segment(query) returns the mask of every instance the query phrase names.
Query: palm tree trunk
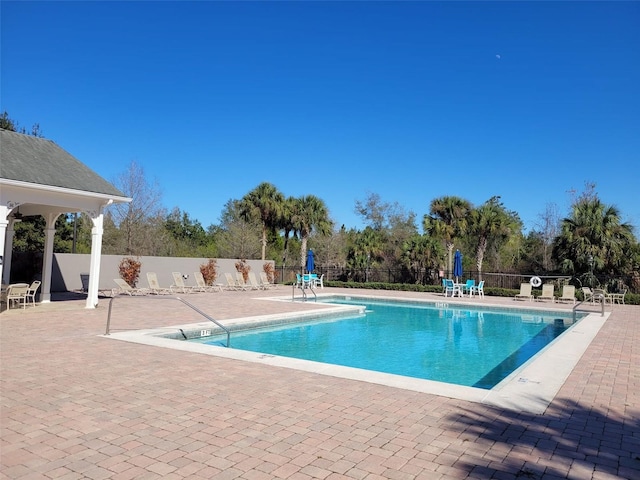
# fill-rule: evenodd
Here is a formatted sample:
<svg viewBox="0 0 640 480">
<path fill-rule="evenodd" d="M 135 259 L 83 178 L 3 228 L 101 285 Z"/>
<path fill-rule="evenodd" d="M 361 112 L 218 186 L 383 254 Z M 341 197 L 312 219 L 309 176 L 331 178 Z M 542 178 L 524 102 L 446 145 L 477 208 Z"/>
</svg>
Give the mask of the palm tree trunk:
<svg viewBox="0 0 640 480">
<path fill-rule="evenodd" d="M 484 255 L 486 251 L 487 245 L 487 240 L 485 237 L 481 237 L 478 244 L 477 251 L 477 256 L 476 265 L 478 270 L 479 280 L 480 282 L 482 279 L 482 267 Z"/>
</svg>

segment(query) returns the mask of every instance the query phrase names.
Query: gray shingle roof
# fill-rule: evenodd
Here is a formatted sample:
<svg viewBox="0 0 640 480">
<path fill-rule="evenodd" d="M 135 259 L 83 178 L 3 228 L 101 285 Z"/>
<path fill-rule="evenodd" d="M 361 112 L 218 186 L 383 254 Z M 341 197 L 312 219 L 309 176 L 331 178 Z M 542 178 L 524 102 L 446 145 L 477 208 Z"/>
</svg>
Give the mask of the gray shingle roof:
<svg viewBox="0 0 640 480">
<path fill-rule="evenodd" d="M 127 197 L 111 184 L 51 140 L 0 129 L 0 178 L 37 184 L 122 197 Z"/>
</svg>

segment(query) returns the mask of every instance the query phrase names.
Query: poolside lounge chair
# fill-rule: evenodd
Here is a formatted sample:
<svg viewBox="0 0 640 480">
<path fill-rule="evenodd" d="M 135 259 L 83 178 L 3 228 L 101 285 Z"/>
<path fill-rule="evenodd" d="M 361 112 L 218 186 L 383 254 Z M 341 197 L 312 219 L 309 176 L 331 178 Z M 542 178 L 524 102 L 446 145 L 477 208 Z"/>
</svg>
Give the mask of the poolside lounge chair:
<svg viewBox="0 0 640 480">
<path fill-rule="evenodd" d="M 268 289 L 276 286 L 276 285 L 270 282 L 267 274 L 263 271 L 264 272 L 260 272 L 260 280 L 261 284 L 264 289 Z"/>
<path fill-rule="evenodd" d="M 161 295 L 162 294 L 172 294 L 170 288 L 161 287 L 158 280 L 155 272 L 146 272 L 147 279 L 149 286 L 148 292 L 151 294 Z"/>
<path fill-rule="evenodd" d="M 30 302 L 34 308 L 36 304 L 35 302 L 35 298 L 37 291 L 41 285 L 41 281 L 36 280 L 31 283 L 31 284 L 28 289 L 25 297 L 25 301 Z"/>
<path fill-rule="evenodd" d="M 112 292 L 114 296 L 118 294 L 126 294 L 130 296 L 141 295 L 145 295 L 149 292 L 143 288 L 136 288 L 132 287 L 124 280 L 120 278 L 116 278 L 114 281 L 118 287 L 114 288 Z"/>
<path fill-rule="evenodd" d="M 236 284 L 240 290 L 249 290 L 254 289 L 254 287 L 245 281 L 244 276 L 241 272 L 236 272 Z"/>
<path fill-rule="evenodd" d="M 195 287 L 186 285 L 183 277 L 180 272 L 172 272 L 173 279 L 174 283 L 170 288 L 173 293 L 184 293 L 186 294 L 191 293 L 195 293 Z"/>
<path fill-rule="evenodd" d="M 484 291 L 483 289 L 485 281 L 481 280 L 478 285 L 475 285 L 471 287 L 470 292 L 470 296 L 472 296 L 476 293 L 480 298 L 484 298 Z"/>
<path fill-rule="evenodd" d="M 207 284 L 202 273 L 197 270 L 194 274 L 194 279 L 197 285 L 194 287 L 194 291 L 207 292 L 214 292 L 218 290 L 222 292 L 222 284 L 217 284 L 207 285 Z"/>
<path fill-rule="evenodd" d="M 564 285 L 562 291 L 562 295 L 558 298 L 558 302 L 562 302 L 569 301 L 575 304 L 576 302 L 575 290 L 575 286 L 571 285 Z"/>
<path fill-rule="evenodd" d="M 258 282 L 258 281 L 256 276 L 254 272 L 250 272 L 248 273 L 249 285 L 250 285 L 252 289 L 260 290 L 265 288 Z"/>
<path fill-rule="evenodd" d="M 532 289 L 532 285 L 529 283 L 521 283 L 520 288 L 520 293 L 515 295 L 515 300 L 527 300 L 531 301 L 533 300 Z"/>
<path fill-rule="evenodd" d="M 233 277 L 230 272 L 225 272 L 224 274 L 227 284 L 225 287 L 228 290 L 238 290 L 240 289 L 236 281 Z"/>
<path fill-rule="evenodd" d="M 24 309 L 26 309 L 27 302 L 26 298 L 27 292 L 29 288 L 29 284 L 23 283 L 16 283 L 8 286 L 6 300 L 7 298 L 7 309 L 10 309 L 12 305 L 20 306 L 21 303 Z"/>
<path fill-rule="evenodd" d="M 542 287 L 542 291 L 541 295 L 536 298 L 537 301 L 544 301 L 549 300 L 553 303 L 555 303 L 555 297 L 554 292 L 555 288 L 554 284 L 544 284 Z"/>
</svg>

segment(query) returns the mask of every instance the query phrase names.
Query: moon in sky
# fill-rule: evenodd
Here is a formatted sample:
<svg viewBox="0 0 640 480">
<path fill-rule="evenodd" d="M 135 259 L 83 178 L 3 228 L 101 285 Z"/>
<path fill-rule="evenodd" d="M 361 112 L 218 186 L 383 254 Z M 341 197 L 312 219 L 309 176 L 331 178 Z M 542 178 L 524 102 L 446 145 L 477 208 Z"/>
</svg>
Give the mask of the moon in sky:
<svg viewBox="0 0 640 480">
<path fill-rule="evenodd" d="M 497 54 L 496 57 L 497 59 L 501 59 L 501 55 Z"/>
</svg>

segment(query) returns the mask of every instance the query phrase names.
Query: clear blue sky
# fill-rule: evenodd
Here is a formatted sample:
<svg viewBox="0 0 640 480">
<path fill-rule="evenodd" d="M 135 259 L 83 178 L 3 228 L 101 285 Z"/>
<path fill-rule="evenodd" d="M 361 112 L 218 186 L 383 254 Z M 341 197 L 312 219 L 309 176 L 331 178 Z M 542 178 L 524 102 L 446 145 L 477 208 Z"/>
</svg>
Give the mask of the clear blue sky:
<svg viewBox="0 0 640 480">
<path fill-rule="evenodd" d="M 458 195 L 477 205 L 498 194 L 507 208 L 519 213 L 527 229 L 533 228 L 548 204 L 556 204 L 562 216 L 568 214 L 573 190 L 579 195 L 587 182 L 595 183 L 600 199 L 621 209 L 623 220 L 640 225 L 640 2 L 23 2 L 1 2 L 1 107 L 24 128 L 39 122 L 44 134 L 110 181 L 135 161 L 143 167 L 148 179 L 160 183 L 165 208 L 178 207 L 206 226 L 217 223 L 226 201 L 240 198 L 264 180 L 273 183 L 287 196 L 317 195 L 325 201 L 336 224 L 362 228 L 361 218 L 354 213 L 354 202 L 376 192 L 387 203 L 397 202 L 418 215 L 419 224 L 434 197 Z"/>
</svg>

